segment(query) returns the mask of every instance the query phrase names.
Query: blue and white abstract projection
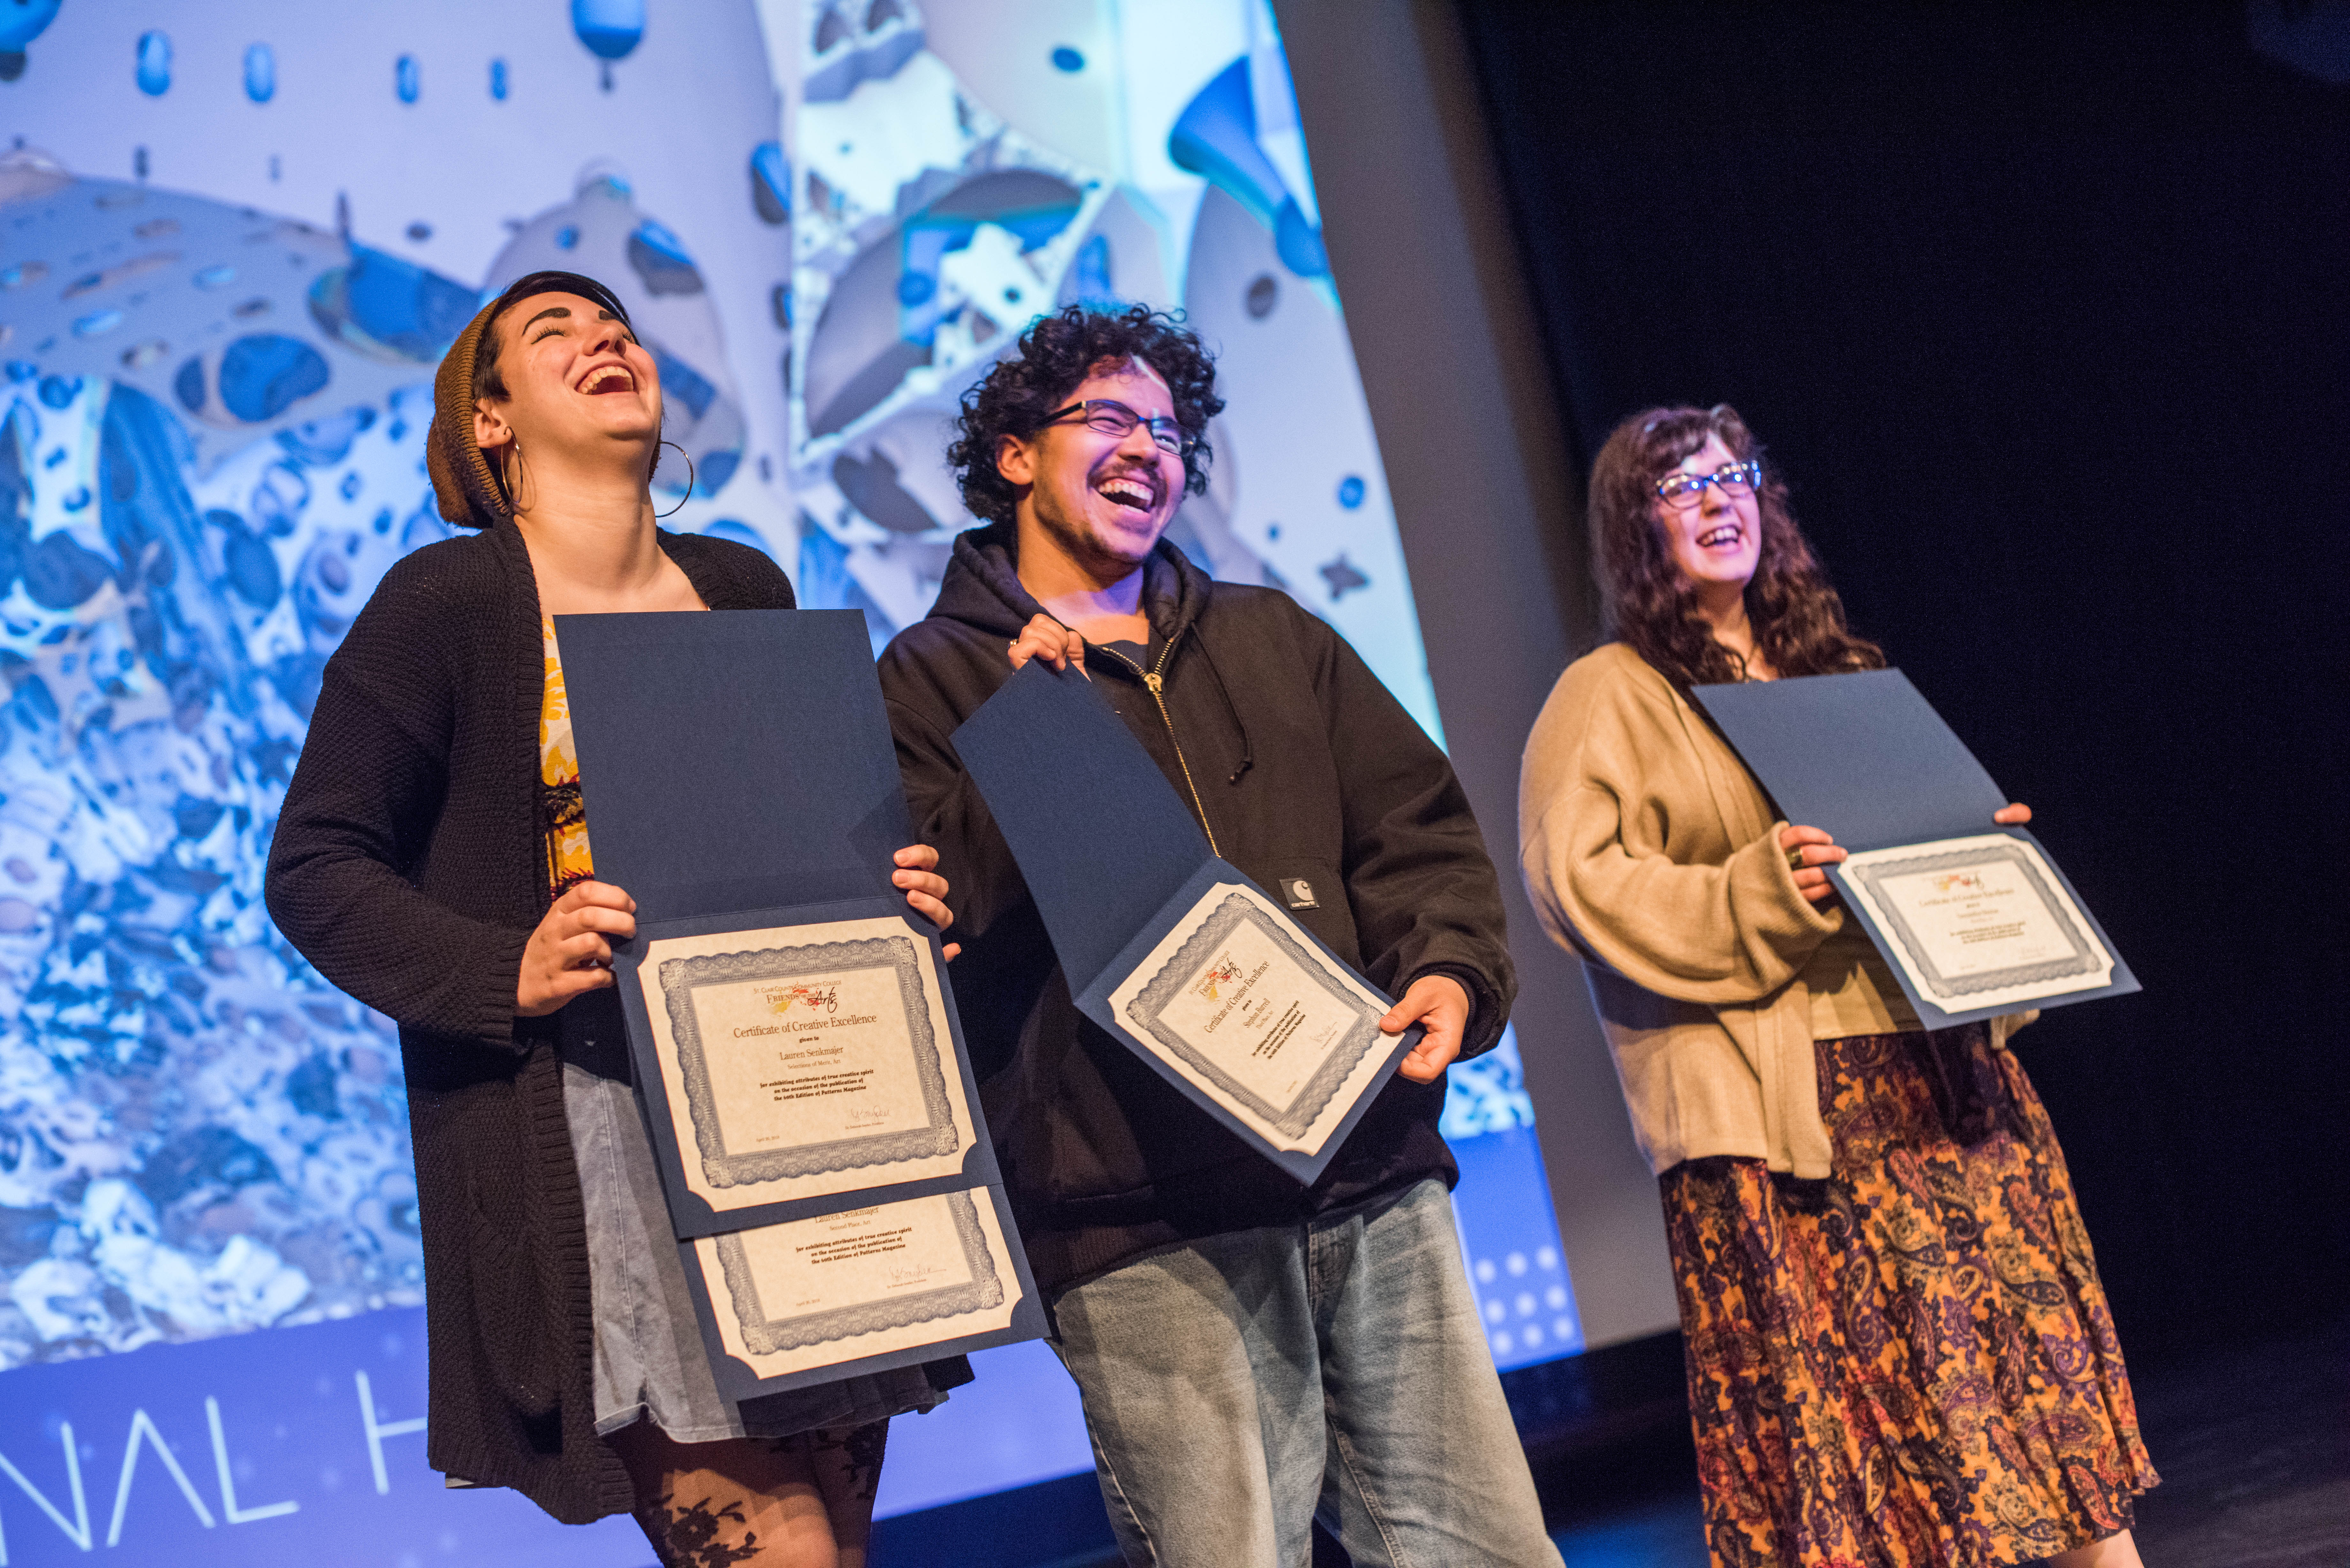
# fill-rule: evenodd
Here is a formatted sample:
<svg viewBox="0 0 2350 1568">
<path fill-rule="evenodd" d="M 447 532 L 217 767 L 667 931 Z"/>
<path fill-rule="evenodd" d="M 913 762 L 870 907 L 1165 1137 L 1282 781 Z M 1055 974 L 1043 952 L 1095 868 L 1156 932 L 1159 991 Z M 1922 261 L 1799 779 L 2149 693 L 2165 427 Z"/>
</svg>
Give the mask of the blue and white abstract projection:
<svg viewBox="0 0 2350 1568">
<path fill-rule="evenodd" d="M 1180 308 L 1217 351 L 1228 408 L 1214 427 L 1211 489 L 1181 508 L 1170 536 L 1221 579 L 1283 587 L 1340 628 L 1430 732 L 1441 735 L 1371 425 L 1325 254 L 1284 60 L 1262 0 L 1211 5 L 1052 6 L 1048 29 L 1003 26 L 1002 6 L 817 5 L 785 92 L 795 173 L 790 476 L 801 515 L 801 576 L 875 616 L 877 638 L 926 610 L 963 514 L 940 455 L 960 397 L 1037 313 L 1076 301 Z"/>
<path fill-rule="evenodd" d="M 432 369 L 481 293 L 337 234 L 130 182 L 75 178 L 32 152 L 0 157 L 0 207 L 32 250 L 0 267 L 0 666 L 9 681 L 0 784 L 0 1015 L 7 1021 L 0 1092 L 0 1367 L 420 1301 L 421 1262 L 396 1042 L 383 1021 L 328 988 L 271 929 L 258 899 L 267 843 L 327 656 L 393 559 L 446 535 L 419 467 Z M 713 490 L 740 457 L 742 417 L 724 388 L 714 321 L 677 244 L 608 176 L 514 235 L 488 286 L 556 259 L 625 283 L 671 397 L 671 430 Z M 150 38 L 138 56 L 142 90 L 168 50 Z M 44 256 L 103 258 L 79 275 Z"/>
<path fill-rule="evenodd" d="M 421 1267 L 397 1043 L 386 1023 L 326 985 L 271 929 L 258 898 L 265 848 L 326 658 L 393 559 L 445 535 L 421 468 L 432 367 L 484 296 L 530 269 L 562 265 L 614 283 L 661 364 L 671 424 L 698 476 L 681 523 L 777 550 L 792 535 L 773 497 L 787 484 L 799 521 L 795 571 L 805 602 L 862 607 L 880 639 L 926 610 L 962 514 L 940 458 L 954 400 L 1035 312 L 1071 299 L 1180 305 L 1222 353 L 1215 484 L 1180 513 L 1172 537 L 1222 578 L 1282 587 L 1341 628 L 1432 733 L 1439 730 L 1375 444 L 1328 272 L 1279 44 L 1261 3 L 1036 6 L 1026 27 L 985 6 L 762 3 L 768 58 L 694 62 L 773 76 L 785 118 L 728 152 L 750 221 L 641 211 L 610 131 L 561 202 L 515 221 L 478 275 L 449 276 L 359 237 L 341 202 L 331 228 L 146 181 L 143 148 L 120 179 L 63 166 L 31 131 L 0 157 L 0 1370 L 303 1324 L 394 1309 L 412 1339 Z M 1581 1343 L 1512 1042 L 1454 1073 L 1443 1125 L 1465 1168 L 1459 1204 L 1471 1271 L 1501 1364 L 1544 1359 Z M 1020 1447 L 1017 1379 L 987 1376 L 901 1440 L 884 1505 L 913 1507 L 1082 1465 L 1081 1432 Z M 517 103 L 569 50 L 608 92 L 648 27 L 643 3 L 574 0 L 569 34 L 468 67 L 482 102 Z M 695 228 L 788 240 L 792 266 L 753 288 L 712 289 L 687 239 Z M 0 115 L 41 57 L 55 1 L 0 6 Z M 126 37 L 120 89 L 165 105 L 191 92 L 166 30 Z M 257 109 L 281 99 L 284 50 L 239 37 L 230 101 Z M 425 89 L 418 55 L 397 53 L 365 70 L 385 119 Z M 781 390 L 789 431 L 752 428 Z M 388 1407 L 421 1407 L 414 1384 L 382 1397 Z M 403 231 L 410 257 L 432 231 L 421 218 Z M 0 1457 L 21 1438 L 0 1416 Z"/>
</svg>

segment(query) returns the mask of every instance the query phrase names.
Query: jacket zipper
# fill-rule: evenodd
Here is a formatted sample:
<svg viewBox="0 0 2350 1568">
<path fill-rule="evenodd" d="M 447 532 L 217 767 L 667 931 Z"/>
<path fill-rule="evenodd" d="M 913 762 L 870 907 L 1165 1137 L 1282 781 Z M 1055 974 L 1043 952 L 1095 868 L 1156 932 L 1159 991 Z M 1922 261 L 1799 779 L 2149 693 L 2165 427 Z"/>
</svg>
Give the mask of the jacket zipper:
<svg viewBox="0 0 2350 1568">
<path fill-rule="evenodd" d="M 1133 660 L 1111 649 L 1098 645 L 1091 645 L 1099 651 L 1109 655 L 1134 670 L 1153 698 L 1164 724 L 1212 854 L 1221 857 L 1204 806 L 1185 759 L 1163 696 L 1163 671 L 1183 633 L 1180 633 L 1164 647 L 1155 668 L 1147 671 Z"/>
</svg>

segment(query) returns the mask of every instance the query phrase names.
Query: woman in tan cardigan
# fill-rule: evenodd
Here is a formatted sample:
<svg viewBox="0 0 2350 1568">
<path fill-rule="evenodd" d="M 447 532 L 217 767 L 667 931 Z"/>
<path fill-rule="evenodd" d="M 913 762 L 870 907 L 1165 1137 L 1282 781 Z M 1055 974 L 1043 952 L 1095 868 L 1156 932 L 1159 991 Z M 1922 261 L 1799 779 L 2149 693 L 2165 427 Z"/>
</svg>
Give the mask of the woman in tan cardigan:
<svg viewBox="0 0 2350 1568">
<path fill-rule="evenodd" d="M 1731 409 L 1649 410 L 1617 428 L 1595 462 L 1588 519 L 1616 640 L 1564 673 L 1530 737 L 1521 787 L 1522 866 L 1547 930 L 1583 960 L 1642 1148 L 1659 1173 L 1679 1294 L 1711 1552 L 1723 1568 L 1962 1568 L 2046 1559 L 2065 1568 L 2137 1568 L 2132 1499 L 2158 1480 L 2137 1433 L 2131 1391 L 2061 1151 L 2029 1079 L 2003 1045 L 2018 1019 L 1927 1033 L 1863 931 L 1839 908 L 1824 867 L 1845 857 L 1825 831 L 1781 822 L 1734 753 L 1687 701 L 1690 685 L 1881 668 L 1880 650 L 1852 634 L 1751 434 Z"/>
</svg>

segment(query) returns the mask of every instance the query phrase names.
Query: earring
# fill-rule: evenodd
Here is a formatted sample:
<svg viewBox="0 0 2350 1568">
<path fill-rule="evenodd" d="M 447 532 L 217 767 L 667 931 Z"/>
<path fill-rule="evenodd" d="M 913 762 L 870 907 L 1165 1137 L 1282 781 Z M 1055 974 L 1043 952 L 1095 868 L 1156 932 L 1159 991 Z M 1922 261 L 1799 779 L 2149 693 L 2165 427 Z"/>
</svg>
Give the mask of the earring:
<svg viewBox="0 0 2350 1568">
<path fill-rule="evenodd" d="M 510 438 L 504 451 L 499 451 L 495 463 L 485 462 L 491 472 L 510 516 L 516 511 L 514 495 L 514 488 L 507 472 L 509 459 L 519 457 L 519 441 Z"/>
<path fill-rule="evenodd" d="M 672 514 L 681 508 L 691 496 L 695 481 L 695 471 L 690 455 L 677 443 L 664 440 L 658 442 L 656 452 L 661 447 L 671 447 L 680 452 L 681 455 L 688 462 L 689 479 L 685 491 L 679 502 L 666 512 L 656 513 L 656 518 L 662 518 Z M 653 471 L 658 471 L 659 462 L 657 454 Z M 650 485 L 650 474 L 647 479 Z"/>
</svg>

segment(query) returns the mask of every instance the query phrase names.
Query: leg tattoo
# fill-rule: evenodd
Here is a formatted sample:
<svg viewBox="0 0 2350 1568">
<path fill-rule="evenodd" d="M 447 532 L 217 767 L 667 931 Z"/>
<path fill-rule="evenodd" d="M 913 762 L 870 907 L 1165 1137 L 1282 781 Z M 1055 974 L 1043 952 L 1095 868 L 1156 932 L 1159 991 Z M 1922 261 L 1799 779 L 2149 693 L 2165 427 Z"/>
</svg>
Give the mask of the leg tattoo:
<svg viewBox="0 0 2350 1568">
<path fill-rule="evenodd" d="M 849 1568 L 835 1551 L 824 1500 L 806 1455 L 787 1453 L 780 1446 L 743 1438 L 686 1445 L 674 1442 L 650 1423 L 640 1423 L 616 1435 L 611 1445 L 629 1469 L 638 1501 L 633 1513 L 662 1568 Z"/>
<path fill-rule="evenodd" d="M 660 1560 L 661 1568 L 725 1568 L 752 1560 L 760 1554 L 756 1532 L 742 1531 L 747 1521 L 741 1504 L 733 1501 L 713 1509 L 713 1499 L 703 1498 L 682 1509 L 676 1504 L 673 1494 L 664 1493 L 658 1501 L 637 1511 L 637 1519 Z M 740 1541 L 721 1540 L 722 1535 L 731 1535 L 741 1530 Z"/>
<path fill-rule="evenodd" d="M 822 1429 L 804 1435 L 819 1478 L 839 1477 L 843 1497 L 870 1505 L 877 1493 L 888 1440 L 889 1422 L 886 1418 L 853 1428 Z"/>
</svg>

